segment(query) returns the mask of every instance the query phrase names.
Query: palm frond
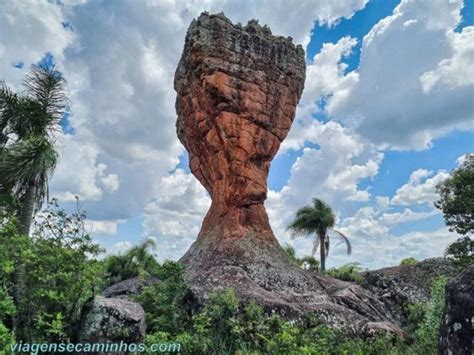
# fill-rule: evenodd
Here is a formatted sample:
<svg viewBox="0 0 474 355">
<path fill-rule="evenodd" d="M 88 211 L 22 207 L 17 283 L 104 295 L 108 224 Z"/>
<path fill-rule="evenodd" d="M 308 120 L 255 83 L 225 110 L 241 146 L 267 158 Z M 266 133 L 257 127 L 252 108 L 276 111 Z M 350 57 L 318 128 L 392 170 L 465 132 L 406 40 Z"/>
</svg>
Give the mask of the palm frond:
<svg viewBox="0 0 474 355">
<path fill-rule="evenodd" d="M 2 150 L 2 154 L 0 158 L 0 190 L 15 190 L 21 193 L 21 189 L 28 185 L 29 182 L 34 181 L 39 190 L 37 197 L 39 202 L 44 198 L 49 177 L 52 173 L 57 163 L 58 156 L 51 142 L 43 137 L 33 136 L 27 139 L 21 140 Z"/>
<path fill-rule="evenodd" d="M 311 253 L 312 256 L 314 256 L 319 247 L 320 242 L 319 237 L 316 237 L 314 241 L 313 246 Z"/>
<path fill-rule="evenodd" d="M 40 104 L 43 115 L 39 115 L 36 112 L 36 116 L 41 116 L 43 120 L 42 124 L 46 128 L 55 128 L 55 126 L 59 125 L 60 121 L 63 116 L 67 106 L 67 100 L 65 92 L 66 82 L 61 73 L 62 72 L 57 71 L 54 66 L 50 67 L 45 65 L 32 66 L 30 71 L 25 77 L 24 84 L 27 90 L 26 91 L 28 97 Z"/>
<path fill-rule="evenodd" d="M 347 250 L 347 255 L 351 255 L 352 249 L 351 244 L 348 238 L 341 232 L 337 230 L 333 229 L 331 230 L 336 233 L 337 236 L 345 242 Z"/>
<path fill-rule="evenodd" d="M 18 111 L 20 106 L 18 101 L 19 98 L 17 94 L 11 91 L 11 89 L 2 81 L 0 84 L 0 144 L 3 148 L 5 146 L 11 133 L 10 130 L 10 125 L 15 119 L 18 115 Z"/>
</svg>

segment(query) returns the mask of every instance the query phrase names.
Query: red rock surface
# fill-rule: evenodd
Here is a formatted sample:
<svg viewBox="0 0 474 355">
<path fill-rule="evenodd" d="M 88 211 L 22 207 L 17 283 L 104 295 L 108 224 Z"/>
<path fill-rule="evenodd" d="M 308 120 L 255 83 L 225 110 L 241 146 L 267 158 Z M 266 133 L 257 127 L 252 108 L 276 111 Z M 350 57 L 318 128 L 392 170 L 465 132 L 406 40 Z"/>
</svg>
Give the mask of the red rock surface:
<svg viewBox="0 0 474 355">
<path fill-rule="evenodd" d="M 379 324 L 384 324 L 384 329 L 390 328 L 390 314 L 378 300 L 357 285 L 305 272 L 291 263 L 272 232 L 264 206 L 267 190 L 267 177 L 271 161 L 289 130 L 293 121 L 297 104 L 303 90 L 305 75 L 305 54 L 301 46 L 295 46 L 291 39 L 273 35 L 267 26 L 262 27 L 255 21 L 250 21 L 245 27 L 233 24 L 223 14 L 213 15 L 205 13 L 192 22 L 187 33 L 183 53 L 176 72 L 174 85 L 177 93 L 176 108 L 178 114 L 177 135 L 189 153 L 190 169 L 210 194 L 212 202 L 197 239 L 181 260 L 186 265 L 188 286 L 198 299 L 204 300 L 210 291 L 232 287 L 242 301 L 253 300 L 261 304 L 269 311 L 276 310 L 290 317 L 298 317 L 308 312 L 318 311 L 333 326 L 346 326 L 352 329 L 361 329 L 370 320 L 372 330 Z"/>
<path fill-rule="evenodd" d="M 299 46 L 293 45 L 289 39 L 272 36 L 270 31 L 253 22 L 244 27 L 234 26 L 226 17 L 202 15 L 192 23 L 188 31 L 183 55 L 175 75 L 175 88 L 178 94 L 176 105 L 178 114 L 177 129 L 179 138 L 189 152 L 190 169 L 212 196 L 212 207 L 204 222 L 199 238 L 205 238 L 215 226 L 226 229 L 235 237 L 247 237 L 249 228 L 259 232 L 254 236 L 261 238 L 274 239 L 263 204 L 267 194 L 267 177 L 271 161 L 277 152 L 281 142 L 287 135 L 295 115 L 295 109 L 303 89 L 305 74 L 304 50 Z"/>
</svg>

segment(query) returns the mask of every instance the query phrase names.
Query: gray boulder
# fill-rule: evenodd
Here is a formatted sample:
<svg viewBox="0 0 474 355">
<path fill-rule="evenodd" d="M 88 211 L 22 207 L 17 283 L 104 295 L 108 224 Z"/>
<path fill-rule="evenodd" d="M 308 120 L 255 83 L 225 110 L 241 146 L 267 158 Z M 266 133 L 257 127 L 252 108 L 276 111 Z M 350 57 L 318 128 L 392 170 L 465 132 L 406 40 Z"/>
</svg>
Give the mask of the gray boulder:
<svg viewBox="0 0 474 355">
<path fill-rule="evenodd" d="M 474 264 L 467 267 L 464 271 L 454 278 L 449 281 L 446 287 L 446 300 L 445 309 L 441 323 L 438 347 L 438 353 L 443 355 L 445 354 L 468 355 L 472 354 L 474 347 L 474 290 Z"/>
<path fill-rule="evenodd" d="M 137 343 L 143 341 L 145 334 L 145 314 L 143 308 L 137 303 L 122 299 L 114 298 L 105 298 L 97 295 L 89 304 L 86 308 L 82 319 L 79 334 L 79 341 L 82 342 L 94 343 L 111 341 L 116 342 Z"/>
<path fill-rule="evenodd" d="M 109 298 L 113 298 L 128 299 L 132 296 L 140 294 L 144 286 L 147 286 L 155 283 L 160 280 L 156 277 L 150 277 L 142 281 L 139 277 L 134 277 L 122 281 L 112 285 L 105 289 L 102 293 L 104 297 Z"/>
</svg>

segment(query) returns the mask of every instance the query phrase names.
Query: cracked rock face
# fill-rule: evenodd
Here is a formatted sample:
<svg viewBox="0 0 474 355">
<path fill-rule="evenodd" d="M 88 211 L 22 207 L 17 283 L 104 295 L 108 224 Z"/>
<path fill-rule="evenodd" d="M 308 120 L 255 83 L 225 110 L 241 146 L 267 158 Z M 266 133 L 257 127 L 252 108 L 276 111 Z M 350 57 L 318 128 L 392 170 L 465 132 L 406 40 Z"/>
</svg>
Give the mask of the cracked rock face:
<svg viewBox="0 0 474 355">
<path fill-rule="evenodd" d="M 305 54 L 301 46 L 295 46 L 291 39 L 273 35 L 267 26 L 262 27 L 252 20 L 245 26 L 235 25 L 222 14 L 214 15 L 204 13 L 189 26 L 182 56 L 175 74 L 174 86 L 177 93 L 176 108 L 178 115 L 176 126 L 178 137 L 189 152 L 190 169 L 210 194 L 212 202 L 197 239 L 181 260 L 187 266 L 187 280 L 190 288 L 198 300 L 205 300 L 209 292 L 216 289 L 233 288 L 239 298 L 244 301 L 255 300 L 269 311 L 275 310 L 291 318 L 297 318 L 308 312 L 318 311 L 331 325 L 362 329 L 370 320 L 372 331 L 382 324 L 384 329 L 390 328 L 390 312 L 371 294 L 357 285 L 305 272 L 291 263 L 273 235 L 264 206 L 267 192 L 267 179 L 270 163 L 290 129 L 304 84 L 305 74 Z"/>
<path fill-rule="evenodd" d="M 97 296 L 88 306 L 82 320 L 78 336 L 80 342 L 88 342 L 93 343 L 100 342 L 104 343 L 108 341 L 115 342 L 121 341 L 133 343 L 141 342 L 144 338 L 145 334 L 145 314 L 143 308 L 137 303 L 126 300 L 115 298 L 106 298 Z"/>
<path fill-rule="evenodd" d="M 445 304 L 445 308 L 441 323 L 438 347 L 438 354 L 449 354 L 472 355 L 474 347 L 474 285 L 474 265 L 470 265 L 463 270 L 459 275 L 449 281 L 446 287 Z"/>
<path fill-rule="evenodd" d="M 201 231 L 202 237 L 218 224 L 225 224 L 233 229 L 236 237 L 244 237 L 246 230 L 255 229 L 260 237 L 272 239 L 271 233 L 259 233 L 270 230 L 263 205 L 267 191 L 267 177 L 271 161 L 277 152 L 281 142 L 286 137 L 294 118 L 296 106 L 302 93 L 305 76 L 305 66 L 304 51 L 301 46 L 295 46 L 289 39 L 272 36 L 269 28 L 263 28 L 252 20 L 246 27 L 234 26 L 225 16 L 202 14 L 198 19 L 193 21 L 188 30 L 183 54 L 175 75 L 175 88 L 178 94 L 176 105 L 178 115 L 177 126 L 178 137 L 189 152 L 190 168 L 212 197 L 212 206 Z"/>
</svg>

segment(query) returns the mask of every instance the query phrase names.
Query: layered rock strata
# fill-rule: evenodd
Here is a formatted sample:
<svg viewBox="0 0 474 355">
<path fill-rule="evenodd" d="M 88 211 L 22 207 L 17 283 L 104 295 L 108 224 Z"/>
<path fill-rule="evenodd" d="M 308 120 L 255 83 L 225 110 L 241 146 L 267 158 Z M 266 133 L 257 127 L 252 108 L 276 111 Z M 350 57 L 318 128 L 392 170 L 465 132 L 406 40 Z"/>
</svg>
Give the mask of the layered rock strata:
<svg viewBox="0 0 474 355">
<path fill-rule="evenodd" d="M 297 318 L 308 312 L 317 312 L 335 327 L 339 326 L 361 331 L 364 327 L 372 332 L 378 327 L 400 331 L 391 321 L 390 311 L 374 296 L 357 285 L 305 272 L 292 264 L 278 243 L 271 229 L 264 205 L 267 194 L 267 177 L 271 161 L 288 133 L 295 115 L 295 110 L 303 89 L 305 77 L 305 54 L 301 46 L 294 46 L 292 39 L 273 35 L 268 27 L 259 25 L 257 21 L 251 21 L 245 26 L 235 25 L 222 14 L 214 15 L 203 13 L 189 27 L 182 56 L 176 71 L 174 85 L 177 93 L 176 108 L 178 116 L 176 125 L 178 137 L 189 153 L 189 168 L 210 194 L 212 202 L 197 239 L 182 259 L 187 268 L 187 277 L 190 288 L 198 299 L 205 300 L 211 290 L 233 288 L 242 301 L 257 301 L 269 311 L 275 310 L 291 318 Z"/>
</svg>

